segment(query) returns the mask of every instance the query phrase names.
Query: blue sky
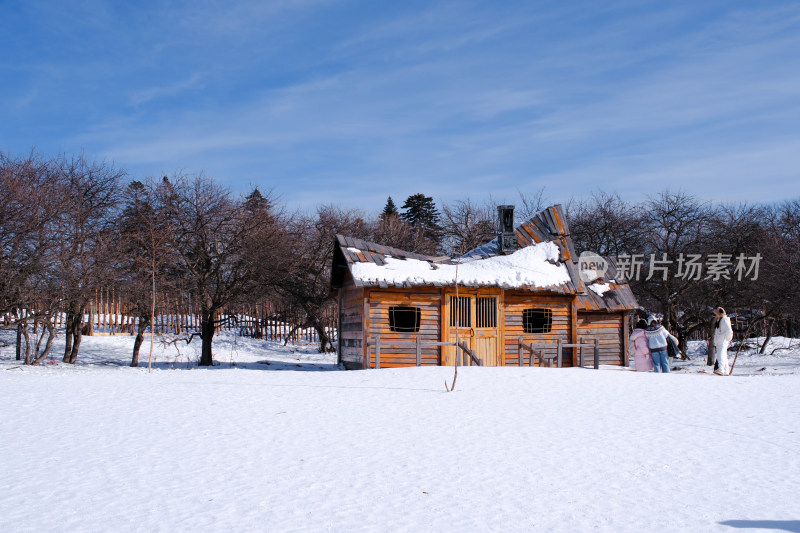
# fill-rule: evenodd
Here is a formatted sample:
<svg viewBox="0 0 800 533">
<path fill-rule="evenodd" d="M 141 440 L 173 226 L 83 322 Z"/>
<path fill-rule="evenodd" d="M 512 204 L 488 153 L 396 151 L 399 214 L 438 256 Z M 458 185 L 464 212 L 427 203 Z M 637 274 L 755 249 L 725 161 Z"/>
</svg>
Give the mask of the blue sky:
<svg viewBox="0 0 800 533">
<path fill-rule="evenodd" d="M 329 1 L 321 0 L 231 2 L 195 1 L 134 2 L 0 1 L 0 149 L 14 154 L 80 152 L 113 161 L 134 177 L 202 171 L 238 191 L 273 188 L 289 205 L 310 208 L 324 202 L 379 210 L 388 194 L 399 200 L 419 191 L 443 201 L 466 197 L 514 201 L 517 192 L 545 188 L 547 198 L 558 203 L 605 189 L 635 200 L 668 187 L 723 201 L 769 201 L 798 196 L 800 173 L 800 3 L 768 1 L 406 2 Z"/>
</svg>

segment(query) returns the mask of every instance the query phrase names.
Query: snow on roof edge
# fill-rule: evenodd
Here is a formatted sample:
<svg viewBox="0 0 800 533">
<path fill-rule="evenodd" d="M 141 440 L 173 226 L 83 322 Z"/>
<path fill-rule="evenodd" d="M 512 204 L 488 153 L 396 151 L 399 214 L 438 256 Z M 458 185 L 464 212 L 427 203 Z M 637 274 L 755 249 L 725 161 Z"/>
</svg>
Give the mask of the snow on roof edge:
<svg viewBox="0 0 800 533">
<path fill-rule="evenodd" d="M 403 260 L 387 257 L 384 266 L 373 263 L 353 263 L 350 268 L 354 279 L 364 284 L 384 284 L 392 286 L 451 285 L 459 284 L 465 286 L 495 286 L 507 289 L 517 288 L 521 289 L 532 288 L 544 289 L 571 283 L 571 278 L 565 265 L 559 262 L 560 251 L 557 245 L 551 242 L 543 242 L 517 250 L 511 254 L 478 259 L 457 265 L 445 264 L 433 264 L 427 261 L 407 258 Z"/>
</svg>

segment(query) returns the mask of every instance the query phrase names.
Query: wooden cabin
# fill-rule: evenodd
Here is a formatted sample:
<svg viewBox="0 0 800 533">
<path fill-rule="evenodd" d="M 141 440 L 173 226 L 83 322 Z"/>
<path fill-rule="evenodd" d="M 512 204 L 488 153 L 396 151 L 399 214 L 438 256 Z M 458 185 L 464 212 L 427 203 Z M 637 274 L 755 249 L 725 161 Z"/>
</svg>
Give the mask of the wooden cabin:
<svg viewBox="0 0 800 533">
<path fill-rule="evenodd" d="M 603 365 L 626 365 L 631 311 L 639 307 L 628 285 L 616 280 L 613 260 L 605 274 L 587 283 L 581 280 L 578 261 L 561 205 L 547 208 L 517 228 L 513 228 L 513 206 L 500 206 L 502 232 L 497 238 L 455 260 L 430 257 L 343 236 L 336 236 L 331 285 L 339 306 L 338 360 L 348 369 L 429 365 L 478 364 L 485 366 L 526 366 L 559 359 L 562 366 L 574 366 L 597 357 Z"/>
</svg>

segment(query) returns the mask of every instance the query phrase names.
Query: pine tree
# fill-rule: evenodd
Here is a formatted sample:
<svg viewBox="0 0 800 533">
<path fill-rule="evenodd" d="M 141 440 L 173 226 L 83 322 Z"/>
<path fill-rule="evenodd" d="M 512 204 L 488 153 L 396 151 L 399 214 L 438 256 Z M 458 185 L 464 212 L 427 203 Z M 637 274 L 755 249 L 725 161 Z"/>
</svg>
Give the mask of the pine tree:
<svg viewBox="0 0 800 533">
<path fill-rule="evenodd" d="M 381 219 L 386 219 L 387 217 L 398 216 L 399 214 L 396 205 L 393 200 L 391 196 L 389 196 L 385 206 L 380 216 Z"/>
<path fill-rule="evenodd" d="M 401 217 L 411 225 L 416 228 L 420 227 L 425 230 L 439 231 L 439 226 L 440 216 L 432 197 L 428 197 L 421 193 L 419 193 L 408 197 L 405 203 L 402 207 L 403 211 Z"/>
<path fill-rule="evenodd" d="M 244 198 L 244 206 L 250 213 L 263 212 L 269 212 L 271 209 L 271 202 L 270 198 L 264 196 L 256 186 L 251 193 Z"/>
<path fill-rule="evenodd" d="M 438 249 L 441 236 L 440 220 L 440 216 L 432 197 L 428 197 L 421 193 L 407 197 L 405 204 L 401 207 L 404 211 L 399 215 L 415 230 L 417 237 L 417 243 L 414 251 L 429 254 L 434 254 Z"/>
</svg>

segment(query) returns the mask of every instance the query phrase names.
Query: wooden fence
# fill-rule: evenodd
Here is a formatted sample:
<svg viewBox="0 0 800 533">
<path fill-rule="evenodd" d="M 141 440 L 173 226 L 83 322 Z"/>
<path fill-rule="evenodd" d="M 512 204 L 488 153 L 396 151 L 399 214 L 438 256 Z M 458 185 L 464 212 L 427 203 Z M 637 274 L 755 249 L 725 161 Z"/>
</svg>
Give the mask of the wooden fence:
<svg viewBox="0 0 800 533">
<path fill-rule="evenodd" d="M 583 348 L 591 348 L 593 351 L 593 368 L 598 370 L 600 357 L 599 344 L 599 339 L 594 338 L 592 342 L 586 342 L 582 336 L 579 343 L 564 343 L 561 339 L 557 339 L 555 354 L 545 352 L 546 348 L 551 347 L 552 343 L 525 343 L 523 337 L 518 337 L 518 363 L 520 367 L 524 366 L 526 351 L 529 355 L 528 360 L 528 366 L 533 366 L 537 358 L 540 366 L 544 366 L 546 362 L 548 367 L 552 367 L 554 363 L 558 368 L 562 367 L 564 348 L 578 349 L 578 367 L 585 368 Z"/>
<path fill-rule="evenodd" d="M 375 361 L 375 369 L 381 369 L 381 352 L 382 348 L 415 348 L 415 364 L 417 367 L 421 366 L 421 358 L 422 350 L 427 347 L 456 347 L 462 351 L 462 358 L 456 357 L 456 365 L 467 366 L 475 365 L 482 366 L 481 360 L 477 357 L 474 351 L 467 347 L 465 343 L 429 341 L 423 341 L 418 335 L 415 341 L 391 341 L 387 342 L 381 340 L 381 335 L 377 334 L 374 338 L 367 338 L 367 347 L 374 347 Z M 443 364 L 442 357 L 440 351 L 439 364 Z M 368 361 L 371 359 L 368 352 Z"/>
<path fill-rule="evenodd" d="M 234 331 L 242 335 L 266 340 L 302 344 L 310 344 L 320 342 L 318 331 L 309 325 L 305 313 L 291 306 L 269 301 L 256 304 L 233 306 L 220 310 L 216 315 L 217 331 Z M 111 291 L 97 291 L 95 298 L 91 301 L 84 315 L 84 335 L 132 335 L 136 333 L 139 319 L 126 302 Z M 152 329 L 156 334 L 171 334 L 178 335 L 199 333 L 201 320 L 199 309 L 190 303 L 175 301 L 170 303 L 161 298 L 156 305 L 155 323 Z M 337 312 L 336 305 L 330 305 L 324 310 L 322 320 L 326 334 L 333 343 L 336 339 Z M 58 312 L 54 318 L 55 328 L 64 328 L 66 320 L 66 312 Z M 12 317 L 3 317 L 6 324 L 12 321 Z"/>
</svg>

